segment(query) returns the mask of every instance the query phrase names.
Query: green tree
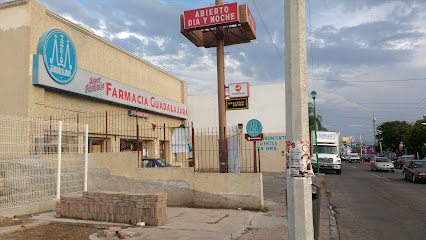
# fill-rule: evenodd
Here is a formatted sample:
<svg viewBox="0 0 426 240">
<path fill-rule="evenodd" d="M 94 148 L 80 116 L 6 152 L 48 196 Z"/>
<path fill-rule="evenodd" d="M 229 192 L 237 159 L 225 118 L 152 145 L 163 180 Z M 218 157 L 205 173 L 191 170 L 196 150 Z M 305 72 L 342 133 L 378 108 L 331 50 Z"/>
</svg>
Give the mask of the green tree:
<svg viewBox="0 0 426 240">
<path fill-rule="evenodd" d="M 407 134 L 410 130 L 411 124 L 405 121 L 395 121 L 391 122 L 386 122 L 378 126 L 378 133 L 376 137 L 378 140 L 382 142 L 382 150 L 390 150 L 394 152 L 399 153 L 399 145 L 401 141 L 406 145 L 407 143 Z"/>
<path fill-rule="evenodd" d="M 309 128 L 310 132 L 314 131 L 315 129 L 314 121 L 315 123 L 314 116 L 314 107 L 313 103 L 309 102 L 308 104 L 309 122 Z M 317 131 L 327 131 L 327 130 L 322 124 L 322 118 L 321 116 L 317 114 L 316 117 L 317 127 Z"/>
<path fill-rule="evenodd" d="M 353 147 L 351 151 L 351 152 L 358 153 L 360 154 L 361 152 L 361 147 L 362 146 L 358 145 L 354 147 Z"/>
<path fill-rule="evenodd" d="M 417 151 L 421 156 L 419 157 L 423 157 L 425 155 L 425 151 L 426 149 L 424 144 L 426 143 L 426 126 L 425 126 L 421 124 L 426 122 L 426 119 L 416 121 L 409 130 L 406 135 L 406 144 L 408 152 L 412 154 L 417 154 Z"/>
</svg>

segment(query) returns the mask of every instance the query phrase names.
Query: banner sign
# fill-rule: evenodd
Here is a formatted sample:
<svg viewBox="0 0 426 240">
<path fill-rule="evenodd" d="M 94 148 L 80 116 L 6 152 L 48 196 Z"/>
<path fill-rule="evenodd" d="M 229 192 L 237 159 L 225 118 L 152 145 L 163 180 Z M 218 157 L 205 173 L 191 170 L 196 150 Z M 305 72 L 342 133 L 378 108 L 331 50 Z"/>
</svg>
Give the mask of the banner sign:
<svg viewBox="0 0 426 240">
<path fill-rule="evenodd" d="M 311 163 L 310 158 L 310 142 L 304 141 L 294 141 L 296 142 L 291 142 L 289 146 L 289 155 L 290 159 L 289 163 L 290 167 L 290 175 L 295 176 L 313 176 L 314 174 Z"/>
<path fill-rule="evenodd" d="M 255 39 L 256 37 L 256 24 L 254 19 L 247 5 L 247 13 L 248 19 L 248 23 L 251 29 L 251 32 L 253 32 Z"/>
<path fill-rule="evenodd" d="M 128 110 L 128 114 L 129 116 L 133 116 L 141 118 L 146 118 L 144 119 L 150 118 L 150 114 L 148 113 L 138 111 L 134 110 Z"/>
<path fill-rule="evenodd" d="M 64 32 L 56 29 L 48 31 L 41 37 L 38 47 L 38 54 L 34 54 L 33 59 L 33 85 L 51 88 L 111 102 L 158 113 L 184 119 L 188 119 L 188 106 L 182 103 L 171 100 L 166 98 L 108 78 L 77 67 L 76 62 L 73 60 L 77 58 L 75 51 L 71 45 L 71 39 L 67 38 Z"/>
<path fill-rule="evenodd" d="M 251 13 L 251 12 L 248 7 L 247 4 L 245 4 L 243 5 L 246 11 L 245 15 L 247 16 L 242 16 L 240 17 L 243 18 L 245 17 L 248 25 L 251 31 L 246 32 L 250 34 L 253 34 L 253 38 L 256 39 L 256 24 L 254 19 Z M 244 28 L 246 27 L 244 26 L 243 26 Z M 243 22 L 242 24 L 244 24 Z"/>
<path fill-rule="evenodd" d="M 226 99 L 226 110 L 240 110 L 247 109 L 249 108 L 248 103 L 248 98 L 236 98 L 232 99 Z"/>
<path fill-rule="evenodd" d="M 244 82 L 242 83 L 233 83 L 229 84 L 228 90 L 229 98 L 236 98 L 249 97 L 249 84 L 248 82 Z"/>
<path fill-rule="evenodd" d="M 198 28 L 202 28 L 216 25 L 227 24 L 235 23 L 239 21 L 239 15 L 238 2 L 233 3 L 218 5 L 210 7 L 192 10 L 184 11 L 184 29 Z"/>
</svg>

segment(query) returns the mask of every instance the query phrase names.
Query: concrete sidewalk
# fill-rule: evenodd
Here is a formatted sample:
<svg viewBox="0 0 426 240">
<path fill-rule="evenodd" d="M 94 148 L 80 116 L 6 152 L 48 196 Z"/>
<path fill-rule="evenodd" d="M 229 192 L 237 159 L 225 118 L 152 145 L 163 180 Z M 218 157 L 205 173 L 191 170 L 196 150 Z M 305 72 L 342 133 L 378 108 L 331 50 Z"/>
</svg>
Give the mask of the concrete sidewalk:
<svg viewBox="0 0 426 240">
<path fill-rule="evenodd" d="M 123 230 L 129 236 L 125 239 L 219 239 L 236 239 L 246 232 L 248 228 L 285 227 L 287 223 L 285 218 L 271 216 L 267 216 L 262 212 L 258 212 L 239 210 L 205 209 L 183 208 L 179 208 L 167 207 L 168 223 L 162 226 L 156 227 L 147 226 L 141 227 L 130 226 L 126 224 L 117 224 L 102 222 L 78 220 L 59 218 L 55 218 L 55 212 L 51 212 L 40 214 L 31 218 L 31 219 L 74 224 L 105 226 L 121 226 Z M 95 234 L 89 239 L 99 239 Z"/>
<path fill-rule="evenodd" d="M 68 219 L 62 218 L 55 218 L 55 213 L 51 212 L 40 214 L 31 218 L 34 219 L 56 222 L 66 222 L 70 224 L 77 224 L 101 226 L 121 226 L 124 232 L 128 234 L 127 239 L 239 239 L 287 239 L 287 213 L 285 205 L 285 198 L 286 178 L 285 174 L 264 174 L 264 195 L 265 203 L 271 210 L 267 212 L 258 212 L 242 210 L 220 209 L 204 209 L 167 207 L 168 222 L 166 225 L 155 227 L 148 226 L 142 227 L 137 227 L 124 224 L 115 224 L 111 223 Z M 333 239 L 330 235 L 330 213 L 324 187 L 324 174 L 314 177 L 312 181 L 322 188 L 320 239 Z M 101 239 L 94 234 L 89 239 Z"/>
</svg>

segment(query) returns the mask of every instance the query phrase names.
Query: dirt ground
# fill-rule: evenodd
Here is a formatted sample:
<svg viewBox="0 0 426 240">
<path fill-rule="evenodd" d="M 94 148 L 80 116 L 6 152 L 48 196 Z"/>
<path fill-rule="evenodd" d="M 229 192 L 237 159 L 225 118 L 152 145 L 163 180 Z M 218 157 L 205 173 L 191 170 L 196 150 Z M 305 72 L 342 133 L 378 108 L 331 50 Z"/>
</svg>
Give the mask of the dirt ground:
<svg viewBox="0 0 426 240">
<path fill-rule="evenodd" d="M 71 226 L 64 224 L 51 223 L 51 224 L 34 228 L 19 231 L 9 234 L 0 236 L 2 240 L 55 240 L 82 240 L 89 239 L 90 235 L 99 231 L 100 230 L 94 227 L 75 226 Z"/>
<path fill-rule="evenodd" d="M 27 223 L 31 223 L 32 221 L 33 220 L 28 220 L 14 219 L 0 216 L 0 227 L 10 226 L 21 225 Z"/>
<path fill-rule="evenodd" d="M 95 227 L 85 226 L 73 225 L 58 223 L 51 223 L 48 225 L 40 226 L 23 230 L 16 231 L 8 234 L 2 235 L 0 237 L 1 240 L 82 240 L 89 239 L 90 235 L 101 230 Z M 34 220 L 19 219 L 15 219 L 10 218 L 0 217 L 0 227 L 21 226 L 24 228 L 25 224 L 34 223 Z"/>
</svg>

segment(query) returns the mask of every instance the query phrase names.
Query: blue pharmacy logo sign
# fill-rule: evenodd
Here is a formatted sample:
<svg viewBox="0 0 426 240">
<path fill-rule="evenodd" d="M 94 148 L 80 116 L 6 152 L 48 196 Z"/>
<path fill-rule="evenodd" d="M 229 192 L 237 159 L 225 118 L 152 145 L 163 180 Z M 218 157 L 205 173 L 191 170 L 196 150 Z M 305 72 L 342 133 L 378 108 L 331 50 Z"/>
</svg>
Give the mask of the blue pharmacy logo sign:
<svg viewBox="0 0 426 240">
<path fill-rule="evenodd" d="M 247 134 L 251 137 L 256 137 L 260 135 L 262 133 L 263 129 L 262 125 L 259 121 L 255 119 L 251 119 L 247 124 L 246 126 L 246 130 Z"/>
<path fill-rule="evenodd" d="M 47 71 L 52 78 L 57 82 L 61 84 L 66 84 L 72 81 L 77 71 L 77 57 L 75 48 L 73 43 L 70 38 L 66 33 L 61 30 L 57 29 L 53 29 L 45 32 L 40 39 L 38 47 L 38 53 L 43 55 L 44 63 Z"/>
</svg>

